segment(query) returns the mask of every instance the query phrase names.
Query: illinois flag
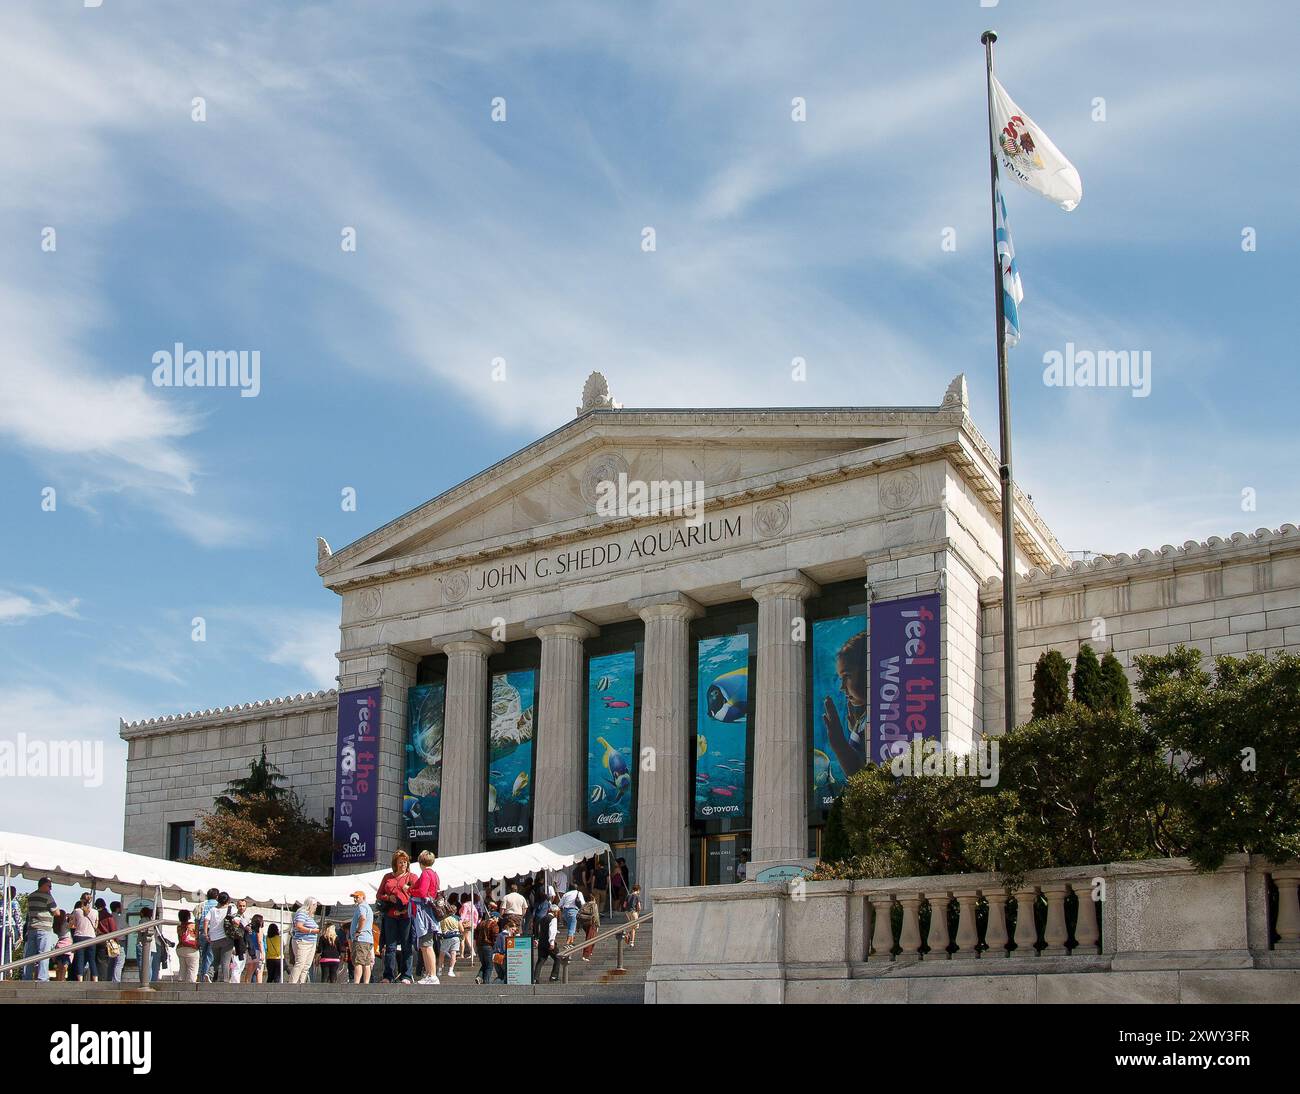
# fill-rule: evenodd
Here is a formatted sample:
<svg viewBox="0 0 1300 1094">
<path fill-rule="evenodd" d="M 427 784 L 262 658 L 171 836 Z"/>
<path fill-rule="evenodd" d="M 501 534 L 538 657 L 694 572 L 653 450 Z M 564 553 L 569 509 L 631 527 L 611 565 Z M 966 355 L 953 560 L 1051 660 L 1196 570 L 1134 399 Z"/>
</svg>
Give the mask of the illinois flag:
<svg viewBox="0 0 1300 1094">
<path fill-rule="evenodd" d="M 1023 291 L 1019 272 L 1015 259 L 1014 249 L 1007 222 L 1006 206 L 999 184 L 996 188 L 997 215 L 995 236 L 998 264 L 1001 272 L 1005 337 L 1007 347 L 1015 346 L 1019 340 L 1020 334 L 1018 306 L 1023 299 Z"/>
<path fill-rule="evenodd" d="M 996 77 L 991 77 L 992 97 L 992 120 L 999 149 L 998 157 L 1000 168 L 1024 187 L 1046 197 L 1067 212 L 1076 208 L 1082 198 L 1082 187 L 1079 173 L 1035 123 L 1014 103 Z"/>
</svg>

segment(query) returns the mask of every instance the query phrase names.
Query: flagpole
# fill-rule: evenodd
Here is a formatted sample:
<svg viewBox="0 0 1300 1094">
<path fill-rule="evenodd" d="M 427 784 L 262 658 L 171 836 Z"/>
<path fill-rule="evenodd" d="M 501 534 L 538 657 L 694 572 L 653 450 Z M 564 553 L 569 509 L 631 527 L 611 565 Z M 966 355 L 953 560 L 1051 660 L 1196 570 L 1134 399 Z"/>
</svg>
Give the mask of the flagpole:
<svg viewBox="0 0 1300 1094">
<path fill-rule="evenodd" d="M 989 30 L 982 34 L 981 41 L 985 47 L 990 151 L 990 183 L 993 241 L 993 260 L 998 368 L 1002 537 L 1004 669 L 1004 730 L 1009 733 L 1017 725 L 1017 697 L 1016 587 L 1012 461 L 1010 418 L 1010 398 L 1003 296 L 1003 279 L 997 243 L 998 207 L 998 186 L 997 143 L 994 128 L 992 80 L 993 70 L 992 44 L 997 40 L 996 32 Z"/>
</svg>

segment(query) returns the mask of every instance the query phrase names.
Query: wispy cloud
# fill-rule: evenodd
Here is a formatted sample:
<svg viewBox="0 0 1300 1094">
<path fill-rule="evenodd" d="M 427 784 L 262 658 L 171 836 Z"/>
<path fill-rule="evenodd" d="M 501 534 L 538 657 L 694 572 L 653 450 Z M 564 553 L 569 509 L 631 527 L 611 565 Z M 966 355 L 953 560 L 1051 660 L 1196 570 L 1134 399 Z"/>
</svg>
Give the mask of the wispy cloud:
<svg viewBox="0 0 1300 1094">
<path fill-rule="evenodd" d="M 20 624 L 43 616 L 56 615 L 76 619 L 79 600 L 75 598 L 60 600 L 51 596 L 44 590 L 36 589 L 30 590 L 34 597 L 0 588 L 0 624 Z"/>
</svg>

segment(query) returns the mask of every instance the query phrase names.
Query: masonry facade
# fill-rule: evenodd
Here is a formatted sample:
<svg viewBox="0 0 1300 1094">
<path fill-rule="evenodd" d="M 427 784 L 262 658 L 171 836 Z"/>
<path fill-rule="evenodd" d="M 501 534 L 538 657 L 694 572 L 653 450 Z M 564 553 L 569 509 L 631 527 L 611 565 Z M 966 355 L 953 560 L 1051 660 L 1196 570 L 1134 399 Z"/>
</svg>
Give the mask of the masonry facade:
<svg viewBox="0 0 1300 1094">
<path fill-rule="evenodd" d="M 807 859 L 818 847 L 818 786 L 835 783 L 813 742 L 822 698 L 804 624 L 918 596 L 937 596 L 937 727 L 945 747 L 961 750 L 1000 728 L 1000 502 L 996 457 L 970 417 L 964 379 L 958 376 L 935 407 L 652 411 L 617 408 L 594 374 L 574 421 L 336 553 L 318 540 L 318 574 L 341 601 L 338 691 L 377 688 L 377 827 L 365 861 L 342 869 L 369 869 L 412 841 L 410 753 L 414 694 L 441 689 L 436 848 L 444 856 L 501 846 L 498 808 L 527 803 L 517 843 L 588 827 L 621 847 L 644 888 L 731 879 L 741 849 L 759 866 Z M 1021 688 L 1027 702 L 1031 664 L 1048 644 L 1071 654 L 1082 639 L 1125 658 L 1186 640 L 1208 650 L 1300 648 L 1300 539 L 1294 528 L 1075 566 L 1026 497 L 1016 492 Z M 322 818 L 334 805 L 337 691 L 122 725 L 129 744 L 126 849 L 165 855 L 171 826 L 194 817 L 263 747 Z M 602 483 L 702 482 L 705 502 L 699 519 L 601 509 Z M 486 789 L 510 762 L 495 736 L 504 712 L 517 721 L 532 758 L 510 787 Z M 596 678 L 597 657 L 625 648 L 637 680 L 626 701 L 601 692 L 614 677 Z M 608 781 L 635 822 L 605 834 L 591 805 L 605 793 L 592 770 Z M 632 748 L 593 753 L 592 709 L 626 725 Z M 728 642 L 742 650 L 741 667 L 708 683 L 705 652 Z M 746 729 L 740 753 L 708 767 L 738 710 Z M 498 684 L 513 671 L 532 681 L 524 708 Z M 734 785 L 710 788 L 719 807 L 700 809 L 701 788 L 726 771 Z"/>
</svg>

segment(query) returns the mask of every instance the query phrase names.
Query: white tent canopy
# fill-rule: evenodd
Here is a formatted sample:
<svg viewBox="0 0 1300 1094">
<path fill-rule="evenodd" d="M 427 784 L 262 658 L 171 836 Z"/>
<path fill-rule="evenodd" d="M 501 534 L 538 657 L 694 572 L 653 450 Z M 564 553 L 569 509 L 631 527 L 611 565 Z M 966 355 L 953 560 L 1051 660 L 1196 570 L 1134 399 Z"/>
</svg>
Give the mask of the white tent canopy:
<svg viewBox="0 0 1300 1094">
<path fill-rule="evenodd" d="M 353 891 L 364 891 L 372 901 L 386 869 L 360 874 L 328 876 L 269 875 L 211 868 L 30 835 L 0 831 L 0 871 L 7 865 L 27 878 L 49 876 L 56 884 L 91 885 L 116 891 L 162 889 L 165 897 L 200 897 L 211 887 L 257 904 L 291 905 L 312 897 L 324 905 L 350 904 Z M 546 870 L 561 870 L 589 857 L 609 853 L 609 844 L 578 831 L 512 849 L 438 859 L 435 867 L 442 888 L 454 889 Z"/>
</svg>

